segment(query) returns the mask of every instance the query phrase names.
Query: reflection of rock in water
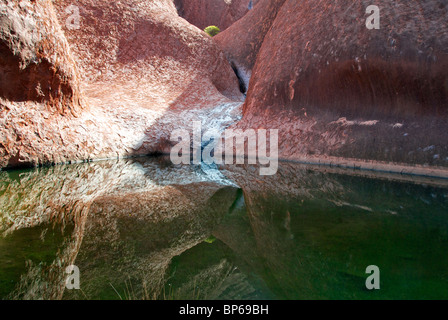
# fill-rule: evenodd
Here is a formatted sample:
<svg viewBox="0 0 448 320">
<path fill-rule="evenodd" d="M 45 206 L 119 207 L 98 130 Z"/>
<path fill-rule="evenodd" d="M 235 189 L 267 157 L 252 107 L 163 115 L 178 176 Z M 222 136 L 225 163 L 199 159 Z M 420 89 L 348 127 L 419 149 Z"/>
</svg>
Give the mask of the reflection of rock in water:
<svg viewBox="0 0 448 320">
<path fill-rule="evenodd" d="M 167 296 L 180 300 L 189 300 L 193 299 L 206 300 L 251 300 L 259 298 L 257 290 L 248 278 L 246 274 L 242 272 L 230 261 L 223 259 L 219 263 L 209 266 L 205 269 L 200 270 L 188 281 L 178 288 L 173 288 L 171 292 L 168 292 Z M 164 290 L 164 295 L 168 291 Z"/>
<path fill-rule="evenodd" d="M 373 262 L 387 267 L 395 286 L 409 282 L 409 290 L 381 291 L 385 298 L 416 298 L 418 293 L 412 287 L 428 288 L 446 272 L 446 259 L 448 195 L 445 183 L 425 180 L 423 184 L 392 180 L 347 175 L 336 169 L 287 163 L 281 164 L 277 175 L 261 177 L 258 169 L 251 166 L 226 166 L 219 175 L 204 173 L 200 166 L 177 167 L 160 159 L 148 161 L 140 160 L 96 163 L 52 168 L 20 173 L 1 172 L 0 195 L 0 230 L 4 236 L 0 241 L 0 283 L 4 274 L 3 257 L 11 256 L 11 250 L 21 251 L 13 257 L 23 257 L 21 277 L 8 297 L 18 299 L 67 299 L 104 298 L 117 299 L 191 298 L 208 299 L 323 298 L 368 298 L 367 291 L 363 290 L 365 267 Z M 65 265 L 76 264 L 81 270 L 81 291 L 64 291 Z M 27 255 L 23 244 L 24 234 L 34 241 Z M 444 297 L 440 290 L 424 291 L 427 297 Z M 216 241 L 204 242 L 212 234 Z M 39 260 L 34 257 L 45 254 L 47 258 Z M 445 289 L 443 280 L 437 288 Z M 366 172 L 352 171 L 360 175 Z M 41 242 L 42 250 L 36 248 Z M 237 190 L 235 184 L 243 189 Z"/>
<path fill-rule="evenodd" d="M 89 219 L 86 223 L 83 242 L 76 263 L 82 270 L 87 270 L 83 275 L 83 290 L 88 297 L 97 297 L 118 298 L 110 286 L 113 286 L 123 298 L 158 298 L 165 281 L 165 273 L 173 257 L 198 244 L 210 235 L 214 227 L 227 212 L 234 199 L 235 189 L 210 183 L 197 183 L 184 186 L 176 185 L 158 188 L 154 190 L 123 196 L 104 197 L 96 199 L 91 207 Z M 75 298 L 71 292 L 66 291 L 65 298 Z M 78 298 L 83 298 L 78 292 Z"/>
<path fill-rule="evenodd" d="M 164 167 L 154 162 L 118 161 L 57 167 L 24 173 L 17 177 L 12 173 L 2 173 L 0 204 L 3 210 L 0 222 L 0 229 L 7 238 L 19 230 L 30 229 L 49 224 L 59 228 L 73 230 L 72 234 L 66 235 L 59 248 L 56 259 L 49 265 L 36 265 L 31 263 L 9 298 L 26 299 L 93 298 L 105 297 L 118 298 L 112 288 L 111 284 L 124 296 L 126 292 L 123 287 L 128 280 L 131 286 L 130 295 L 152 298 L 158 295 L 164 280 L 165 272 L 173 256 L 178 255 L 208 237 L 214 227 L 227 212 L 236 195 L 236 188 L 207 181 L 207 176 L 192 167 Z M 65 267 L 74 263 L 80 268 L 82 292 L 64 292 L 65 282 Z"/>
<path fill-rule="evenodd" d="M 244 249 L 250 247 L 249 243 L 240 244 L 238 251 L 212 236 L 208 241 L 203 242 L 174 258 L 167 273 L 168 275 L 162 295 L 162 299 L 199 300 L 256 300 L 272 298 L 262 279 L 254 274 L 251 266 L 245 262 L 246 258 L 251 257 L 252 253 L 246 255 Z M 213 235 L 221 237 L 220 230 L 226 237 L 242 240 L 247 230 L 240 229 L 241 218 L 247 217 L 241 190 L 238 190 L 236 198 L 229 211 L 218 225 L 214 226 Z"/>
<path fill-rule="evenodd" d="M 369 299 L 368 291 L 364 290 L 365 268 L 372 263 L 378 263 L 393 276 L 390 285 L 392 289 L 382 292 L 387 299 L 400 298 L 421 298 L 422 281 L 425 281 L 426 297 L 446 297 L 446 291 L 430 291 L 432 281 L 438 281 L 439 275 L 445 272 L 448 261 L 445 254 L 448 235 L 448 220 L 447 183 L 443 189 L 424 184 L 420 185 L 415 177 L 415 184 L 385 179 L 372 179 L 346 175 L 331 169 L 282 162 L 277 175 L 269 177 L 258 177 L 258 169 L 246 166 L 227 166 L 223 173 L 243 189 L 246 211 L 228 214 L 214 232 L 214 236 L 223 242 L 250 266 L 250 271 L 260 276 L 274 296 L 281 299 Z M 404 282 L 409 290 L 401 290 Z M 403 257 L 407 257 L 406 264 L 402 264 Z M 439 286 L 448 288 L 448 282 Z M 432 248 L 431 254 L 427 250 L 428 246 Z M 412 285 L 411 277 L 417 279 Z M 432 277 L 427 277 L 433 271 Z"/>
</svg>

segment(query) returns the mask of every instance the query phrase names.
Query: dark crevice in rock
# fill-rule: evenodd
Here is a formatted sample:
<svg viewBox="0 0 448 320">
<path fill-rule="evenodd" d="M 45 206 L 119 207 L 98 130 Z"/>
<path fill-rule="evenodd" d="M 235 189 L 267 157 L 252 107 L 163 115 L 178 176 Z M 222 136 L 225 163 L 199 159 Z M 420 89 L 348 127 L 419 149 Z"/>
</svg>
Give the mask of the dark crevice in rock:
<svg viewBox="0 0 448 320">
<path fill-rule="evenodd" d="M 231 66 L 234 72 L 238 79 L 240 92 L 246 95 L 247 91 L 247 88 L 245 83 L 241 76 L 239 71 L 234 62 L 231 62 Z"/>
<path fill-rule="evenodd" d="M 180 17 L 184 17 L 184 9 L 183 2 L 180 0 L 174 0 L 174 3 L 177 10 L 178 14 Z"/>
</svg>

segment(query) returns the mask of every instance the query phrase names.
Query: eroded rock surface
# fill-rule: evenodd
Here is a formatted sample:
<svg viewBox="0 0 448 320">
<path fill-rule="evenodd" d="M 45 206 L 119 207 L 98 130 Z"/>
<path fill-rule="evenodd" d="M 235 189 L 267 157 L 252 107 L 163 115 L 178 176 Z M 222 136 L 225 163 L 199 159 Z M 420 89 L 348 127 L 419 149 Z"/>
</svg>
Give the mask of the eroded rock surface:
<svg viewBox="0 0 448 320">
<path fill-rule="evenodd" d="M 245 85 L 245 91 L 247 91 L 253 68 L 257 59 L 258 53 L 262 45 L 267 32 L 269 31 L 277 15 L 285 0 L 260 0 L 256 7 L 245 16 L 234 24 L 227 30 L 213 37 L 226 54 L 234 69 Z"/>
<path fill-rule="evenodd" d="M 448 95 L 448 54 L 447 5 L 441 0 L 377 2 L 380 12 L 380 29 L 368 29 L 366 25 L 368 0 L 355 3 L 344 1 L 329 4 L 325 1 L 261 0 L 239 20 L 213 39 L 178 15 L 178 10 L 172 0 L 139 1 L 131 0 L 112 3 L 105 1 L 79 0 L 75 7 L 69 0 L 47 1 L 10 1 L 2 0 L 1 47 L 2 87 L 0 97 L 0 167 L 24 166 L 168 152 L 172 144 L 169 138 L 174 129 L 191 129 L 193 121 L 201 121 L 205 130 L 211 126 L 222 130 L 240 119 L 243 93 L 248 88 L 243 120 L 236 127 L 244 129 L 279 129 L 279 158 L 300 160 L 307 157 L 367 160 L 446 167 L 448 163 L 447 99 Z M 183 3 L 184 10 L 198 13 L 197 8 L 214 12 L 214 8 L 200 1 Z M 246 7 L 243 1 L 228 1 L 225 6 Z M 79 24 L 72 24 L 77 11 Z"/>
<path fill-rule="evenodd" d="M 184 18 L 192 24 L 203 30 L 208 26 L 215 25 L 219 27 L 222 32 L 242 17 L 257 4 L 258 0 L 217 0 L 213 1 L 205 0 L 174 0 L 175 4 L 180 16 Z"/>
<path fill-rule="evenodd" d="M 72 1 L 39 1 L 1 1 L 1 9 L 3 13 L 1 38 L 3 66 L 11 85 L 27 84 L 26 92 L 31 92 L 40 85 L 43 96 L 37 100 L 28 94 L 22 98 L 19 90 L 5 88 L 1 95 L 0 121 L 2 133 L 0 143 L 0 167 L 25 166 L 156 153 L 169 147 L 169 139 L 173 129 L 192 125 L 182 118 L 182 113 L 192 111 L 191 118 L 203 122 L 204 126 L 213 121 L 221 129 L 236 121 L 240 116 L 240 107 L 243 96 L 239 90 L 237 78 L 225 57 L 210 37 L 179 17 L 172 0 L 142 1 L 131 0 L 114 3 L 107 1 L 78 1 L 74 10 Z M 33 70 L 17 71 L 18 67 L 10 64 L 11 59 L 17 64 L 23 60 L 23 67 L 38 54 L 40 47 L 44 48 L 40 54 L 40 63 Z M 33 25 L 47 25 L 48 29 L 42 28 L 36 36 Z M 56 92 L 53 96 L 47 92 L 50 84 Z M 60 99 L 53 103 L 57 108 L 47 106 L 52 99 Z M 62 116 L 60 110 L 72 111 Z M 51 71 L 57 72 L 49 80 Z M 15 32 L 12 27 L 21 26 Z M 20 34 L 24 39 L 12 34 Z"/>
<path fill-rule="evenodd" d="M 446 22 L 447 10 L 446 2 L 434 0 L 418 1 L 381 1 L 376 3 L 380 9 L 380 30 L 366 28 L 366 10 L 372 3 L 368 1 L 353 2 L 301 1 L 285 1 L 271 1 L 277 12 L 274 21 L 260 41 L 251 42 L 256 59 L 244 108 L 244 119 L 237 125 L 241 128 L 276 128 L 280 130 L 280 153 L 283 158 L 299 158 L 303 156 L 329 156 L 444 166 L 448 165 L 447 134 L 448 68 L 448 31 Z M 229 56 L 244 61 L 240 63 L 249 67 L 254 60 L 247 54 L 238 41 L 233 45 L 230 39 L 246 32 L 245 26 L 255 24 L 261 13 L 255 16 L 256 10 L 261 11 L 265 2 L 259 3 L 255 9 L 216 38 Z"/>
<path fill-rule="evenodd" d="M 50 1 L 40 1 L 34 4 L 26 1 L 19 2 L 11 1 L 2 1 L 0 9 L 0 32 L 1 36 L 0 49 L 0 66 L 1 70 L 0 87 L 0 97 L 15 102 L 33 101 L 46 103 L 50 109 L 55 109 L 62 114 L 72 114 L 80 111 L 79 90 L 79 82 L 77 70 L 70 52 L 68 44 L 62 31 Z"/>
</svg>

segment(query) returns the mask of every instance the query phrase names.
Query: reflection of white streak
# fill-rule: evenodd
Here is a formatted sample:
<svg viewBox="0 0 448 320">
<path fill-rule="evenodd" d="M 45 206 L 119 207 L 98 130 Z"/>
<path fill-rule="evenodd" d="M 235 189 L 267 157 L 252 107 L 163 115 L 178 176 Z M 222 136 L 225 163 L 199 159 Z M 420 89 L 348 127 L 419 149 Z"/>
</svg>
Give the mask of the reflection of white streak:
<svg viewBox="0 0 448 320">
<path fill-rule="evenodd" d="M 370 207 L 355 204 L 351 204 L 346 202 L 334 200 L 328 200 L 333 203 L 337 206 L 341 207 L 342 206 L 347 206 L 356 208 L 371 212 L 373 212 L 373 209 L 369 208 Z"/>
<path fill-rule="evenodd" d="M 392 214 L 392 215 L 396 215 L 399 214 L 395 211 L 390 210 L 386 210 L 386 212 Z"/>
<path fill-rule="evenodd" d="M 332 124 L 338 124 L 344 126 L 351 126 L 355 125 L 364 126 L 373 126 L 379 123 L 379 121 L 378 120 L 362 121 L 351 121 L 347 120 L 344 116 L 336 121 L 329 123 Z"/>
</svg>

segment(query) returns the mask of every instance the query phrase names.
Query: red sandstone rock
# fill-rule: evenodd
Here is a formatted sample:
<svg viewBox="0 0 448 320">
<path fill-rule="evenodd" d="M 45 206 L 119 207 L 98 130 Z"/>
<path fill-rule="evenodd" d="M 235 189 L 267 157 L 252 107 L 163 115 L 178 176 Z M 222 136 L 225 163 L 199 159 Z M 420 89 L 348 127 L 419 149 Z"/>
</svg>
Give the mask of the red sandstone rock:
<svg viewBox="0 0 448 320">
<path fill-rule="evenodd" d="M 222 32 L 246 14 L 249 10 L 249 8 L 254 6 L 259 0 L 212 0 L 214 1 L 206 0 L 174 0 L 175 4 L 180 16 L 184 18 L 192 24 L 203 30 L 208 26 L 215 25 L 219 27 Z"/>
<path fill-rule="evenodd" d="M 55 110 L 62 114 L 74 114 L 82 108 L 79 99 L 79 84 L 78 75 L 65 37 L 59 26 L 57 18 L 50 1 L 40 1 L 34 4 L 26 1 L 19 2 L 11 1 L 2 1 L 0 15 L 0 97 L 16 102 L 32 101 L 46 103 L 50 109 Z"/>
<path fill-rule="evenodd" d="M 239 117 L 242 96 L 228 59 L 247 84 L 252 69 L 251 83 L 240 128 L 280 128 L 280 157 L 296 159 L 306 156 L 353 158 L 445 166 L 448 162 L 447 100 L 448 92 L 447 65 L 448 32 L 446 21 L 447 5 L 441 0 L 377 2 L 381 9 L 381 30 L 369 30 L 365 27 L 367 0 L 356 3 L 345 1 L 338 2 L 281 0 L 262 0 L 250 12 L 224 32 L 212 39 L 179 16 L 172 0 L 139 1 L 133 0 L 116 2 L 85 0 L 77 1 L 80 17 L 80 28 L 68 28 L 66 21 L 72 15 L 65 10 L 74 3 L 67 0 L 49 1 L 4 1 L 0 1 L 2 90 L 0 96 L 0 167 L 58 163 L 70 161 L 127 156 L 170 151 L 169 136 L 174 129 L 189 128 L 194 120 L 222 128 L 234 123 Z M 43 27 L 34 30 L 30 21 Z M 227 60 L 216 44 L 225 50 Z M 24 91 L 13 89 L 25 85 Z"/>
<path fill-rule="evenodd" d="M 146 154 L 160 151 L 170 147 L 168 142 L 172 129 L 191 126 L 189 119 L 209 123 L 221 117 L 214 125 L 228 125 L 239 117 L 239 109 L 243 97 L 238 88 L 238 80 L 223 54 L 210 37 L 178 16 L 172 0 L 141 1 L 131 0 L 118 2 L 85 0 L 77 1 L 75 6 L 79 12 L 79 28 L 73 26 L 73 1 L 63 0 L 53 1 L 1 1 L 0 9 L 2 13 L 1 56 L 2 79 L 11 85 L 3 87 L 0 96 L 0 167 L 24 166 Z M 35 24 L 45 26 L 37 30 L 24 23 L 31 19 Z M 20 85 L 26 85 L 26 95 L 15 88 Z M 24 72 L 17 71 L 17 64 L 26 68 Z M 36 88 L 41 88 L 42 94 L 35 95 Z M 15 31 L 11 26 L 22 26 Z M 90 109 L 83 112 L 81 105 Z M 188 115 L 182 118 L 182 111 Z"/>
<path fill-rule="evenodd" d="M 269 90 L 252 90 L 246 107 L 276 104 L 295 109 L 309 106 L 324 107 L 333 110 L 340 110 L 350 114 L 394 113 L 399 115 L 412 114 L 439 114 L 445 112 L 448 90 L 446 86 L 448 61 L 448 26 L 446 22 L 447 9 L 443 1 L 432 0 L 420 1 L 382 1 L 378 3 L 381 10 L 381 30 L 367 30 L 365 23 L 367 17 L 366 8 L 372 3 L 366 0 L 355 4 L 345 1 L 330 4 L 326 1 L 310 1 L 285 1 L 259 53 L 254 78 L 255 85 L 251 88 L 264 88 Z"/>
<path fill-rule="evenodd" d="M 236 71 L 244 83 L 247 90 L 252 70 L 256 61 L 258 53 L 262 45 L 267 32 L 269 31 L 275 19 L 277 14 L 285 0 L 260 0 L 256 7 L 251 11 L 242 19 L 233 24 L 230 28 L 214 37 L 216 41 L 226 54 L 227 57 L 237 71 Z"/>
<path fill-rule="evenodd" d="M 402 162 L 441 165 L 448 165 L 446 142 L 448 138 L 447 131 L 448 81 L 448 40 L 447 7 L 444 1 L 431 0 L 419 1 L 377 1 L 381 17 L 379 30 L 369 30 L 366 26 L 366 9 L 372 1 L 341 1 L 335 2 L 307 0 L 302 1 L 288 0 L 283 3 L 277 1 L 278 11 L 275 20 L 263 40 L 262 45 L 257 42 L 254 51 L 260 47 L 253 70 L 242 122 L 238 125 L 243 128 L 280 128 L 280 153 L 282 158 L 296 158 L 312 154 Z M 219 36 L 230 38 L 230 33 L 237 35 L 246 31 L 244 27 L 256 21 L 253 11 Z M 247 57 L 236 40 L 234 47 L 229 39 L 222 47 L 230 57 Z M 255 8 L 261 10 L 262 2 Z"/>
</svg>

